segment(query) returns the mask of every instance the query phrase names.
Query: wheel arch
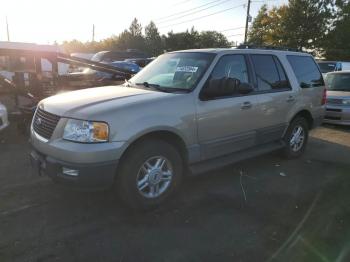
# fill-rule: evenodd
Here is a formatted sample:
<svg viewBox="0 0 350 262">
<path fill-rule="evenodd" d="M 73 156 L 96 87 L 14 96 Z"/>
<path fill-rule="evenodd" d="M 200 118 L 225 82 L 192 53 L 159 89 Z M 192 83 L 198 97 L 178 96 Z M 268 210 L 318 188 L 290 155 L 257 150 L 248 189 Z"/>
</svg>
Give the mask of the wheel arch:
<svg viewBox="0 0 350 262">
<path fill-rule="evenodd" d="M 168 143 L 178 150 L 182 159 L 184 164 L 188 164 L 188 152 L 185 140 L 177 133 L 172 130 L 162 129 L 160 130 L 150 130 L 147 132 L 140 134 L 139 135 L 134 137 L 131 141 L 129 141 L 128 145 L 121 154 L 120 161 L 121 162 L 129 150 L 134 147 L 146 140 L 150 139 L 161 140 Z"/>
<path fill-rule="evenodd" d="M 306 118 L 306 120 L 310 131 L 313 128 L 314 124 L 314 120 L 312 115 L 310 111 L 306 109 L 302 109 L 304 110 L 301 110 L 295 114 L 289 122 L 290 123 L 295 119 L 298 117 L 303 117 L 305 120 Z"/>
</svg>

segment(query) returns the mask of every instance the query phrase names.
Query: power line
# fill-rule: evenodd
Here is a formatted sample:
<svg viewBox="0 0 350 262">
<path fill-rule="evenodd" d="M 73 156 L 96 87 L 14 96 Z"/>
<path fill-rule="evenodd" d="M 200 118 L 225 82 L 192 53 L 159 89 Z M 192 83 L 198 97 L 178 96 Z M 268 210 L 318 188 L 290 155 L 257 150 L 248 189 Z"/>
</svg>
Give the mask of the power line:
<svg viewBox="0 0 350 262">
<path fill-rule="evenodd" d="M 233 1 L 231 0 L 225 0 L 225 1 L 217 3 L 211 6 L 195 11 L 179 16 L 173 18 L 167 19 L 163 20 L 165 21 L 158 22 L 158 24 L 167 23 L 171 21 L 175 20 L 191 15 L 207 10 L 217 6 L 225 3 L 229 1 Z"/>
<path fill-rule="evenodd" d="M 225 36 L 225 37 L 229 38 L 228 37 L 241 36 L 244 34 L 242 33 L 240 34 L 236 34 Z"/>
<path fill-rule="evenodd" d="M 219 32 L 223 32 L 236 30 L 246 28 L 243 26 L 241 27 L 231 28 L 219 31 Z"/>
<path fill-rule="evenodd" d="M 226 12 L 230 10 L 235 9 L 239 7 L 244 6 L 244 4 L 240 4 L 240 5 L 229 8 L 216 12 L 206 15 L 192 19 L 173 24 L 159 27 L 160 28 L 165 28 L 178 25 L 190 22 L 201 19 L 211 16 L 221 13 Z"/>
<path fill-rule="evenodd" d="M 213 1 L 212 1 L 208 3 L 192 8 L 191 10 L 183 11 L 171 14 L 172 15 L 165 16 L 155 19 L 155 21 L 159 20 L 163 20 L 168 18 L 171 17 L 192 11 L 200 8 L 211 4 L 217 2 L 222 1 L 220 0 L 215 0 Z"/>
</svg>

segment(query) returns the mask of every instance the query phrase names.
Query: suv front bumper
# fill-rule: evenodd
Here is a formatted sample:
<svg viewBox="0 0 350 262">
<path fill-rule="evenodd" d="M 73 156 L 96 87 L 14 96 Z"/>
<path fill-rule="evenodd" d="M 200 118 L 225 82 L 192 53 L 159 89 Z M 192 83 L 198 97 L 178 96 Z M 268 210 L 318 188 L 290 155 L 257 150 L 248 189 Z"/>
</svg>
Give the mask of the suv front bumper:
<svg viewBox="0 0 350 262">
<path fill-rule="evenodd" d="M 109 188 L 113 185 L 117 170 L 118 163 L 122 153 L 127 145 L 125 142 L 113 142 L 92 144 L 76 143 L 64 140 L 60 138 L 45 140 L 36 134 L 32 128 L 31 133 L 31 144 L 33 149 L 30 154 L 32 165 L 38 174 L 48 176 L 58 183 L 66 186 L 84 190 L 101 190 Z"/>
<path fill-rule="evenodd" d="M 81 190 L 87 190 L 92 191 L 108 189 L 113 185 L 118 163 L 118 160 L 98 163 L 80 164 L 72 163 L 58 160 L 49 156 L 46 156 L 33 149 L 30 154 L 31 163 L 34 170 L 40 175 L 46 175 L 52 179 L 56 183 L 69 187 Z"/>
</svg>

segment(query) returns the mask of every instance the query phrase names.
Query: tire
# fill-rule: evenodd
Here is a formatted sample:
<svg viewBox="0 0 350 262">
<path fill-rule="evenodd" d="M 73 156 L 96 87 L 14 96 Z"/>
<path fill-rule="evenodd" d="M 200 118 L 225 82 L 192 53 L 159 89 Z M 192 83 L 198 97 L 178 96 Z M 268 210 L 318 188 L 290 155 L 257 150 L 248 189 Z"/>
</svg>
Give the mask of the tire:
<svg viewBox="0 0 350 262">
<path fill-rule="evenodd" d="M 286 145 L 286 146 L 283 151 L 284 156 L 288 159 L 291 159 L 299 157 L 304 153 L 308 141 L 308 137 L 309 129 L 308 124 L 305 118 L 301 117 L 297 117 L 291 122 L 286 132 L 283 140 L 285 141 Z M 299 136 L 296 134 L 300 132 Z"/>
<path fill-rule="evenodd" d="M 116 186 L 120 197 L 127 206 L 134 210 L 147 210 L 157 207 L 171 196 L 179 186 L 181 182 L 183 174 L 183 162 L 178 150 L 168 143 L 162 140 L 150 139 L 133 145 L 126 153 L 126 155 L 122 158 L 122 162 L 117 175 Z"/>
</svg>

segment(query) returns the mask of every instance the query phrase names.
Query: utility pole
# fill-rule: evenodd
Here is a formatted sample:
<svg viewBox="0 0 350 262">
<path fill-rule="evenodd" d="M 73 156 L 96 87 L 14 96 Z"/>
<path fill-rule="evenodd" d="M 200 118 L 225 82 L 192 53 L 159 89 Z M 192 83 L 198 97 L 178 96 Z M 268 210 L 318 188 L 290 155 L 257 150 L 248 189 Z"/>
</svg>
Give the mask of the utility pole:
<svg viewBox="0 0 350 262">
<path fill-rule="evenodd" d="M 250 10 L 251 0 L 248 0 L 247 9 L 246 23 L 245 27 L 245 31 L 244 44 L 248 43 L 247 42 L 248 26 L 249 22 L 251 22 Z"/>
<path fill-rule="evenodd" d="M 92 32 L 92 42 L 96 41 L 95 40 L 95 26 L 93 23 Z"/>
<path fill-rule="evenodd" d="M 6 22 L 7 36 L 7 40 L 9 43 L 10 39 L 9 29 L 7 15 L 6 18 Z"/>
</svg>

